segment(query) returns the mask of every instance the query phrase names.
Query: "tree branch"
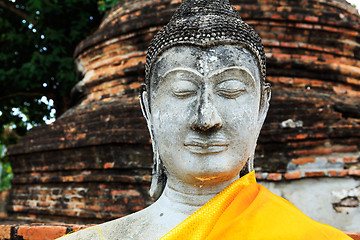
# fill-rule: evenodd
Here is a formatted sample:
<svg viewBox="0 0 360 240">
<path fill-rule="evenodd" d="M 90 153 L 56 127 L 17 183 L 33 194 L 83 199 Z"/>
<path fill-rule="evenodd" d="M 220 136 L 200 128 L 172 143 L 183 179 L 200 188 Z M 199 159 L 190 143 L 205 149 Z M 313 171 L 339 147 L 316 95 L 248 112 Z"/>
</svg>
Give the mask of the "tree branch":
<svg viewBox="0 0 360 240">
<path fill-rule="evenodd" d="M 10 98 L 12 98 L 20 96 L 48 96 L 50 95 L 44 92 L 17 92 L 15 93 L 3 96 L 0 97 L 0 101 Z"/>
<path fill-rule="evenodd" d="M 27 13 L 16 8 L 11 4 L 8 2 L 0 1 L 0 7 L 1 7 L 8 10 L 12 12 L 18 16 L 22 19 L 25 19 L 31 23 L 35 25 L 36 23 L 37 22 L 33 19 L 30 19 L 30 17 Z"/>
</svg>

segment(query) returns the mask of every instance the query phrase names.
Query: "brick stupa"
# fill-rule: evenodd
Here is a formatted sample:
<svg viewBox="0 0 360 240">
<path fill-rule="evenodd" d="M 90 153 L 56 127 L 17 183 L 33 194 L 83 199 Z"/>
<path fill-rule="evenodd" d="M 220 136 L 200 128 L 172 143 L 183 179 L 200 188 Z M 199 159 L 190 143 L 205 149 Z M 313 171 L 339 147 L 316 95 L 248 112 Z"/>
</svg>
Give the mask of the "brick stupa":
<svg viewBox="0 0 360 240">
<path fill-rule="evenodd" d="M 22 218 L 32 218 L 81 223 L 95 223 L 119 217 L 141 209 L 151 203 L 148 193 L 152 163 L 152 152 L 147 129 L 138 102 L 138 89 L 144 78 L 144 66 L 147 47 L 154 34 L 167 23 L 181 0 L 153 0 L 139 1 L 123 0 L 108 12 L 98 30 L 78 45 L 74 55 L 76 64 L 82 78 L 73 90 L 73 100 L 78 103 L 51 125 L 34 128 L 14 146 L 10 147 L 8 153 L 14 172 L 13 186 L 9 208 L 10 214 Z M 259 140 L 255 162 L 258 180 L 292 184 L 308 178 L 325 179 L 354 179 L 360 176 L 360 17 L 356 10 L 344 0 L 315 0 L 311 1 L 261 0 L 256 1 L 232 0 L 232 4 L 238 10 L 241 17 L 261 35 L 267 55 L 267 79 L 272 85 L 272 98 L 270 110 Z"/>
</svg>

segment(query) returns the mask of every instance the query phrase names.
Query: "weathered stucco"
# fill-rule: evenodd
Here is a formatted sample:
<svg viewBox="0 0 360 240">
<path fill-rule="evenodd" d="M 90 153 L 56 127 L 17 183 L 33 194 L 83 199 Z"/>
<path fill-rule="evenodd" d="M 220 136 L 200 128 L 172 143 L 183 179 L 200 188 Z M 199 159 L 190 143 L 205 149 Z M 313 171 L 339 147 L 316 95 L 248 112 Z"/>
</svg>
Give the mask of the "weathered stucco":
<svg viewBox="0 0 360 240">
<path fill-rule="evenodd" d="M 292 203 L 312 219 L 335 227 L 344 231 L 350 231 L 359 232 L 360 214 L 359 199 L 360 201 L 360 181 L 349 177 L 336 179 L 327 178 L 305 179 L 297 180 L 289 182 L 259 182 L 274 193 L 286 199 Z M 352 199 L 352 201 L 343 201 L 348 199 Z"/>
</svg>

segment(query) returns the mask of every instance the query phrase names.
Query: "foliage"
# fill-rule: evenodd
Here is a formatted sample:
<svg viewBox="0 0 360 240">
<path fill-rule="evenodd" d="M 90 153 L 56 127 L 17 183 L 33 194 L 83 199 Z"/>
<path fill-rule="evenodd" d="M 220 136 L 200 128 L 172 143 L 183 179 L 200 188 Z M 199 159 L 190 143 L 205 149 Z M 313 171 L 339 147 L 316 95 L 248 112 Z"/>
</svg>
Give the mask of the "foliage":
<svg viewBox="0 0 360 240">
<path fill-rule="evenodd" d="M 55 108 L 57 116 L 61 115 L 70 105 L 70 90 L 77 82 L 73 59 L 73 55 L 76 45 L 88 35 L 92 29 L 96 28 L 100 21 L 97 1 L 91 0 L 85 0 L 81 1 L 75 0 L 0 0 L 0 145 L 15 143 L 17 136 L 26 135 L 28 124 L 35 125 L 44 123 L 45 118 L 50 118 L 50 114 Z M 43 96 L 54 101 L 54 105 L 50 106 L 42 101 Z M 8 133 L 4 132 L 8 128 Z"/>
<path fill-rule="evenodd" d="M 7 189 L 11 187 L 11 183 L 10 182 L 13 177 L 13 176 L 10 164 L 7 160 L 5 154 L 6 147 L 4 145 L 0 145 L 0 160 L 1 158 L 0 165 L 0 191 Z"/>
<path fill-rule="evenodd" d="M 0 166 L 1 171 L 0 182 L 0 191 L 11 188 L 11 180 L 13 177 L 13 175 L 10 163 L 7 161 L 5 162 L 0 162 L 1 168 Z"/>
<path fill-rule="evenodd" d="M 98 2 L 98 9 L 100 13 L 103 13 L 112 7 L 121 0 L 101 0 L 99 1 Z"/>
</svg>

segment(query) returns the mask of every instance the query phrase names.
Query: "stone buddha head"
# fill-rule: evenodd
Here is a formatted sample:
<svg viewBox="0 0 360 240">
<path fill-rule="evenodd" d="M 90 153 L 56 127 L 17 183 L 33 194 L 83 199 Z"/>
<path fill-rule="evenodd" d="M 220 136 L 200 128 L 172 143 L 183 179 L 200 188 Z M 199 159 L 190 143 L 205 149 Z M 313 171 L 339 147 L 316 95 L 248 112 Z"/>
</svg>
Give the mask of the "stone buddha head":
<svg viewBox="0 0 360 240">
<path fill-rule="evenodd" d="M 228 180 L 253 170 L 253 158 L 257 139 L 266 116 L 269 105 L 270 93 L 270 86 L 265 83 L 266 71 L 264 49 L 259 35 L 243 21 L 227 0 L 188 0 L 183 2 L 167 25 L 157 33 L 151 42 L 147 55 L 145 85 L 142 87 L 140 97 L 143 113 L 146 119 L 152 140 L 154 156 L 153 178 L 150 193 L 155 198 L 160 196 L 169 177 L 181 182 L 201 187 L 206 184 L 210 184 Z"/>
</svg>

